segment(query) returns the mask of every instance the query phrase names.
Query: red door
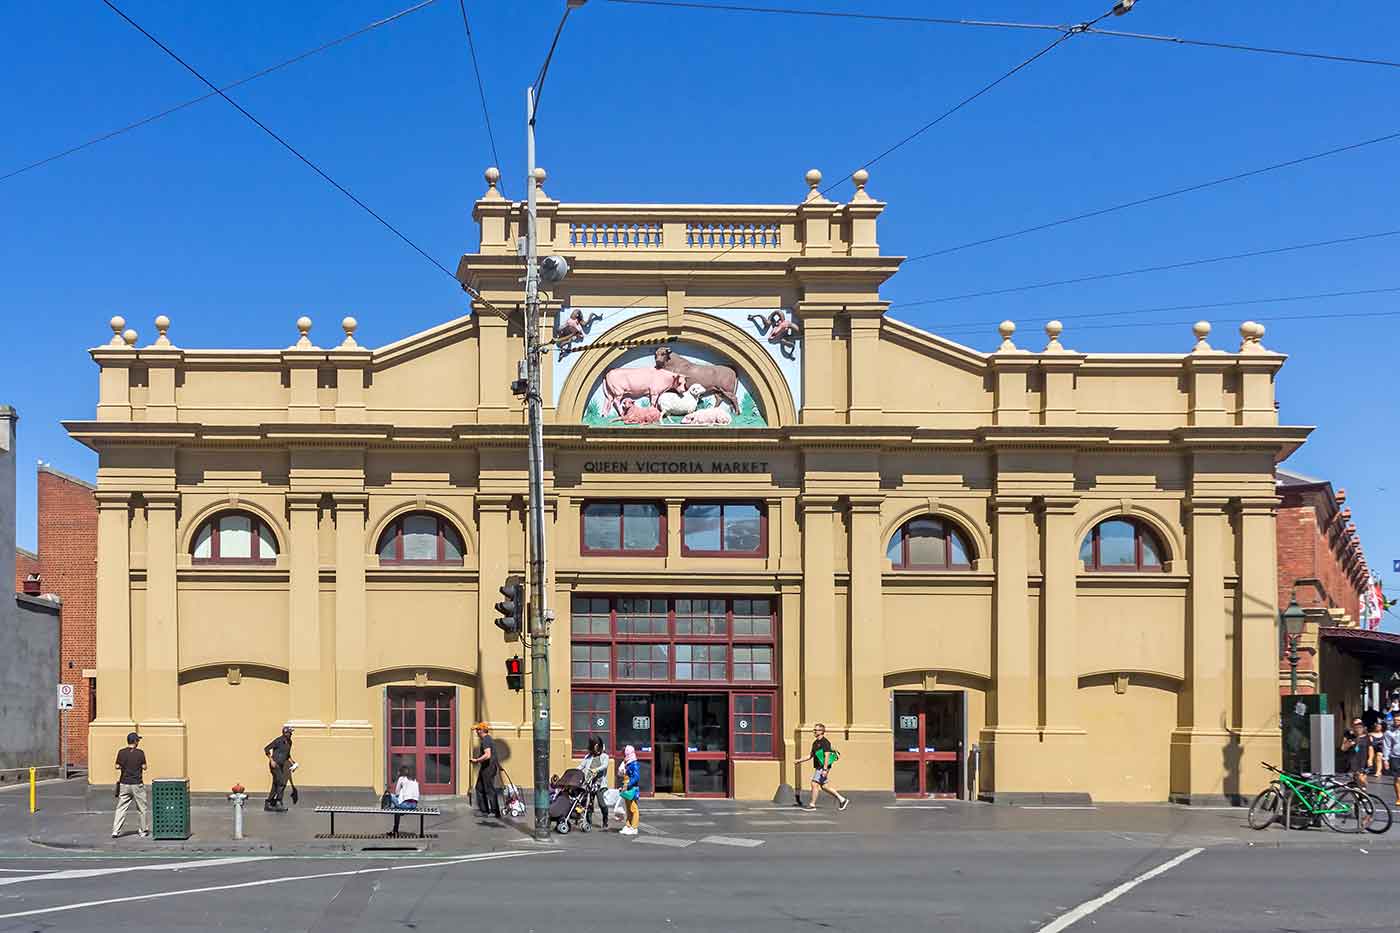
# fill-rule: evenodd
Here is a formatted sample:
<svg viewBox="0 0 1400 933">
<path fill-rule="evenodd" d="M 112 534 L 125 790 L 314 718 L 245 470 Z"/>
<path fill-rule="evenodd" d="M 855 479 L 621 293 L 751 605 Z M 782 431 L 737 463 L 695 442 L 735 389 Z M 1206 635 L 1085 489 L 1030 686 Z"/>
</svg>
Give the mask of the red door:
<svg viewBox="0 0 1400 933">
<path fill-rule="evenodd" d="M 456 792 L 455 769 L 456 760 L 455 689 L 440 689 L 390 688 L 388 696 L 388 767 L 386 783 L 391 788 L 402 766 L 407 766 L 411 777 L 419 782 L 421 793 L 425 795 L 450 795 Z"/>
<path fill-rule="evenodd" d="M 896 693 L 894 697 L 894 789 L 897 796 L 922 797 L 958 797 L 962 792 L 963 711 L 963 693 L 949 691 L 932 693 Z"/>
</svg>

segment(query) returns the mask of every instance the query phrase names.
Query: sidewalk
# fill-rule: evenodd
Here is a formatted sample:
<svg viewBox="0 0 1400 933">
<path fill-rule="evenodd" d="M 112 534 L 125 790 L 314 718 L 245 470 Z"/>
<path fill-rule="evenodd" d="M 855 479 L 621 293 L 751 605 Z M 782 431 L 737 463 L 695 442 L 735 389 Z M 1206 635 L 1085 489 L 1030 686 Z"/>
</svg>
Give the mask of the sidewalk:
<svg viewBox="0 0 1400 933">
<path fill-rule="evenodd" d="M 425 830 L 438 838 L 344 839 L 315 839 L 316 834 L 329 831 L 329 816 L 313 812 L 317 804 L 377 805 L 379 798 L 363 791 L 301 791 L 299 806 L 288 805 L 286 813 L 264 812 L 261 795 L 251 794 L 244 807 L 244 840 L 233 840 L 233 803 L 219 795 L 194 794 L 191 803 L 191 838 L 184 840 L 160 840 L 138 837 L 139 813 L 131 806 L 121 838 L 110 838 L 115 803 L 109 786 L 89 787 L 83 779 L 42 785 L 38 796 L 39 812 L 29 815 L 27 795 L 18 807 L 19 798 L 11 794 L 0 807 L 0 847 L 15 853 L 20 847 L 61 852 L 141 854 L 196 853 L 338 854 L 382 851 L 421 852 L 430 851 L 475 852 L 518 846 L 529 839 L 529 826 L 512 821 L 478 820 L 467 797 L 433 798 L 423 803 L 443 810 L 439 817 L 425 817 Z M 338 815 L 336 825 L 338 832 L 383 833 L 392 828 L 389 818 L 375 815 Z M 400 828 L 403 833 L 417 833 L 418 818 L 406 810 Z"/>
</svg>

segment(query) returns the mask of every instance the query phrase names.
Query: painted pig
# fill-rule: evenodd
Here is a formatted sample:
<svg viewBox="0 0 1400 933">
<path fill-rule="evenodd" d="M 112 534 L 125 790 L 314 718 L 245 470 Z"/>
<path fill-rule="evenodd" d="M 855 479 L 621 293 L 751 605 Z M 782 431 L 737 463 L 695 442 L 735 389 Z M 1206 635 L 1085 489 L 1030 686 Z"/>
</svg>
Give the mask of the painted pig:
<svg viewBox="0 0 1400 933">
<path fill-rule="evenodd" d="M 702 425 L 728 425 L 732 423 L 732 415 L 725 409 L 717 406 L 711 408 L 701 409 L 686 415 L 682 420 L 683 424 Z"/>
<path fill-rule="evenodd" d="M 621 399 L 620 406 L 622 410 L 622 423 L 627 424 L 654 424 L 659 422 L 662 414 L 658 408 L 640 406 L 631 398 Z"/>
<path fill-rule="evenodd" d="M 684 375 L 666 370 L 635 367 L 610 369 L 603 377 L 603 390 L 604 394 L 603 415 L 613 411 L 620 415 L 623 413 L 620 403 L 623 398 L 648 398 L 653 408 L 657 408 L 659 394 L 670 391 L 685 392 L 686 379 Z"/>
</svg>

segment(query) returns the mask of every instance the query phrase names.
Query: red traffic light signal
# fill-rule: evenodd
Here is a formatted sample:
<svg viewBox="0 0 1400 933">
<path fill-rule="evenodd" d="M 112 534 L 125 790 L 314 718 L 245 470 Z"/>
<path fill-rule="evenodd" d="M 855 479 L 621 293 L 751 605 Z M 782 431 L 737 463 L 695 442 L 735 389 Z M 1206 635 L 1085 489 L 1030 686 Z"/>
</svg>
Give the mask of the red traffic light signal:
<svg viewBox="0 0 1400 933">
<path fill-rule="evenodd" d="M 505 659 L 506 675 L 506 680 L 508 688 L 514 691 L 523 691 L 523 659 L 517 655 Z"/>
</svg>

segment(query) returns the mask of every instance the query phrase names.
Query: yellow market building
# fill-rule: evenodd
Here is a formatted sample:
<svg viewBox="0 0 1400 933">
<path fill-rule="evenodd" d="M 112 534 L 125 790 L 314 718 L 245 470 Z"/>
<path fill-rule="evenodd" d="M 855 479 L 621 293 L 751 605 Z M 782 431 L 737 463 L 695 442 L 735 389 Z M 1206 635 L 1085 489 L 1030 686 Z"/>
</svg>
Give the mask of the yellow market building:
<svg viewBox="0 0 1400 933">
<path fill-rule="evenodd" d="M 550 578 L 553 770 L 563 770 L 593 735 L 640 750 L 648 791 L 763 799 L 808 776 L 793 767 L 820 721 L 841 751 L 841 789 L 1018 800 L 1205 801 L 1254 793 L 1279 750 L 1274 468 L 1309 432 L 1278 424 L 1273 381 L 1285 358 L 1262 346 L 1263 327 L 1246 322 L 1237 350 L 1212 348 L 1204 323 L 1171 354 L 1083 354 L 1066 347 L 1056 321 L 1028 340 L 1006 321 L 999 350 L 986 355 L 888 317 L 879 289 L 901 264 L 877 246 L 878 202 L 858 172 L 850 202 L 827 201 L 814 171 L 799 205 L 566 204 L 540 195 L 540 252 L 567 256 L 573 271 L 542 309 L 544 328 L 584 335 L 545 360 L 546 494 Z M 115 318 L 111 342 L 90 351 L 100 370 L 96 418 L 65 426 L 99 455 L 97 714 L 90 731 L 94 762 L 107 760 L 136 728 L 158 776 L 186 776 L 204 792 L 267 780 L 262 745 L 290 722 L 301 787 L 383 788 L 390 769 L 408 763 L 429 793 L 468 793 L 472 721 L 490 722 L 510 775 L 531 781 L 529 693 L 506 688 L 505 660 L 526 652 L 493 624 L 499 585 L 526 566 L 523 406 L 510 390 L 520 353 L 522 204 L 502 197 L 494 168 L 474 209 L 480 248 L 462 257 L 457 274 L 514 321 L 475 303 L 470 314 L 377 348 L 362 345 L 352 318 L 331 338 L 302 317 L 285 350 L 179 348 L 164 317 L 147 344 Z M 658 345 L 588 348 L 590 344 L 672 340 Z"/>
</svg>

